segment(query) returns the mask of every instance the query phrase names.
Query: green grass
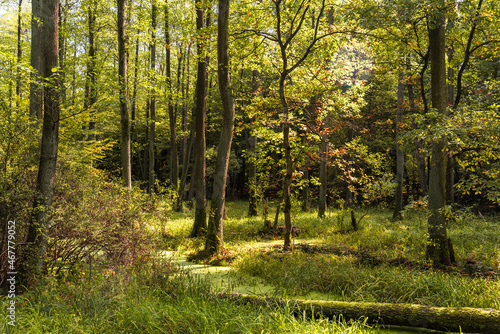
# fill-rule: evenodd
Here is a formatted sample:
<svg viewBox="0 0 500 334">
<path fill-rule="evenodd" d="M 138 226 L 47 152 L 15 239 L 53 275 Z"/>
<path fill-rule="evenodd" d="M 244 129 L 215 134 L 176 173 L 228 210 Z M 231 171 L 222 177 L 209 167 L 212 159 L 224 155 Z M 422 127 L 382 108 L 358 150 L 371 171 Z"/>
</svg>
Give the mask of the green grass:
<svg viewBox="0 0 500 334">
<path fill-rule="evenodd" d="M 349 231 L 350 216 L 347 211 L 330 211 L 324 219 L 318 219 L 315 212 L 303 213 L 296 209 L 292 214 L 293 225 L 305 230 L 299 239 L 294 239 L 294 251 L 286 253 L 271 244 L 283 245 L 282 237 L 259 235 L 263 225 L 263 216 L 247 218 L 247 202 L 227 203 L 228 219 L 224 223 L 225 247 L 234 259 L 235 275 L 239 282 L 251 284 L 257 280 L 274 286 L 276 295 L 292 297 L 317 292 L 328 294 L 329 299 L 355 301 L 395 302 L 442 306 L 462 306 L 500 309 L 500 285 L 497 274 L 487 273 L 500 271 L 500 237 L 497 232 L 499 223 L 495 217 L 481 218 L 468 214 L 461 216 L 450 224 L 450 232 L 459 264 L 448 271 L 433 270 L 425 260 L 426 229 L 425 212 L 411 212 L 400 222 L 390 221 L 391 212 L 374 209 L 356 211 L 356 218 L 366 213 L 357 232 Z M 121 268 L 104 261 L 97 270 L 95 264 L 91 279 L 85 262 L 76 268 L 76 274 L 62 279 L 48 278 L 38 284 L 36 289 L 17 297 L 16 328 L 7 326 L 5 321 L 1 324 L 1 331 L 8 333 L 307 333 L 377 333 L 381 330 L 371 328 L 362 322 L 329 321 L 325 319 L 310 319 L 294 316 L 292 307 L 285 307 L 239 304 L 231 300 L 210 297 L 211 287 L 209 283 L 184 273 L 167 261 L 151 258 L 138 258 Z M 188 238 L 193 222 L 193 212 L 175 213 L 159 197 L 156 204 L 142 213 L 141 220 L 159 251 L 167 249 L 185 253 L 194 253 L 203 248 L 204 240 Z M 313 241 L 317 248 L 301 248 L 299 244 Z M 269 218 L 274 218 L 275 205 L 270 205 Z M 6 306 L 1 308 L 0 313 L 5 320 Z M 468 275 L 467 268 L 476 275 Z M 2 297 L 3 306 L 8 299 Z M 281 216 L 279 224 L 284 225 Z"/>
<path fill-rule="evenodd" d="M 112 276 L 108 273 L 100 274 L 89 283 L 85 277 L 74 282 L 60 283 L 53 279 L 48 279 L 41 283 L 36 290 L 18 298 L 15 328 L 2 323 L 2 332 L 9 333 L 245 333 L 375 333 L 370 327 L 361 322 L 347 323 L 343 321 L 331 322 L 322 318 L 314 319 L 294 317 L 292 307 L 277 308 L 269 306 L 243 305 L 230 300 L 210 297 L 210 287 L 206 281 L 193 278 L 183 273 L 175 275 L 159 270 L 146 272 L 136 272 L 130 276 L 121 271 Z"/>
</svg>

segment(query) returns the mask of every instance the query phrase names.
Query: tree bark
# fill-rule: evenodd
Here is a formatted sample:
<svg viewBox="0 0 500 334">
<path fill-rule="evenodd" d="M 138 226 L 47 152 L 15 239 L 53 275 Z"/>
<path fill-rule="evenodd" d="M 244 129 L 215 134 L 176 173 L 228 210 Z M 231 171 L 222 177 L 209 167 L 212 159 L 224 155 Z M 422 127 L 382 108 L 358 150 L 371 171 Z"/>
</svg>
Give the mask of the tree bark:
<svg viewBox="0 0 500 334">
<path fill-rule="evenodd" d="M 43 77 L 42 68 L 42 59 L 43 55 L 42 50 L 42 12 L 43 4 L 42 0 L 32 0 L 31 44 L 31 65 L 34 71 L 31 73 L 30 94 L 30 114 L 32 118 L 42 119 L 43 115 L 43 103 L 42 105 L 43 98 L 42 96 L 43 92 L 41 84 L 41 78 Z"/>
<path fill-rule="evenodd" d="M 171 74 L 171 53 L 170 36 L 169 29 L 170 31 L 169 21 L 168 8 L 165 4 L 164 10 L 165 22 L 166 58 L 166 76 L 168 95 L 168 107 L 170 131 L 170 141 L 171 145 L 170 156 L 170 180 L 173 190 L 177 192 L 178 190 L 179 168 L 177 145 L 176 128 L 177 124 L 176 120 L 177 114 L 174 113 L 173 96 Z"/>
<path fill-rule="evenodd" d="M 95 32 L 96 28 L 96 1 L 94 0 L 89 4 L 88 13 L 88 53 L 87 72 L 85 90 L 85 94 L 84 109 L 89 110 L 89 114 L 90 120 L 88 126 L 88 140 L 95 140 L 95 134 L 92 132 L 95 128 L 95 105 L 97 101 L 97 89 L 96 60 Z"/>
<path fill-rule="evenodd" d="M 428 228 L 428 234 L 427 257 L 436 265 L 451 265 L 447 233 L 445 212 L 446 180 L 447 159 L 446 152 L 446 137 L 433 138 L 432 147 L 429 181 Z M 445 16 L 443 12 L 445 1 L 441 0 L 441 8 L 436 8 L 431 19 L 429 34 L 429 41 L 431 68 L 431 94 L 432 106 L 444 119 L 447 115 L 446 57 L 445 30 Z"/>
<path fill-rule="evenodd" d="M 156 74 L 156 21 L 157 9 L 156 0 L 153 0 L 151 10 L 151 28 L 150 61 L 151 76 L 150 81 L 151 81 L 150 98 L 150 109 L 149 116 L 150 117 L 149 130 L 148 163 L 148 191 L 150 194 L 154 192 L 155 174 L 155 140 L 156 106 L 156 92 L 155 88 Z"/>
<path fill-rule="evenodd" d="M 394 205 L 393 218 L 395 220 L 401 219 L 401 213 L 403 209 L 403 194 L 404 172 L 404 153 L 400 142 L 401 138 L 401 128 L 403 124 L 403 113 L 404 83 L 403 85 L 404 78 L 403 73 L 404 72 L 400 71 L 398 80 L 397 99 L 396 133 L 396 155 L 397 165 L 396 184 L 397 184 L 396 188 Z"/>
<path fill-rule="evenodd" d="M 295 314 L 302 316 L 305 314 L 310 317 L 314 315 L 315 318 L 321 316 L 337 320 L 341 317 L 346 321 L 352 320 L 366 319 L 368 324 L 373 324 L 412 327 L 430 329 L 449 332 L 469 332 L 489 334 L 495 334 L 500 332 L 500 311 L 489 309 L 435 307 L 412 304 L 378 303 L 366 302 L 320 301 L 312 300 L 294 300 L 293 303 L 279 298 L 268 298 L 259 296 L 236 294 L 220 295 L 224 298 L 229 298 L 244 303 L 250 303 L 260 305 L 274 304 L 283 307 L 287 305 L 293 305 Z"/>
<path fill-rule="evenodd" d="M 324 218 L 326 213 L 327 207 L 326 193 L 327 191 L 327 171 L 328 147 L 327 136 L 323 134 L 321 143 L 320 154 L 320 176 L 319 174 L 320 180 L 319 193 L 318 218 Z"/>
<path fill-rule="evenodd" d="M 196 134 L 195 139 L 195 177 L 194 181 L 195 193 L 195 212 L 194 223 L 191 235 L 193 237 L 199 236 L 203 233 L 207 226 L 206 215 L 206 186 L 205 182 L 206 160 L 205 125 L 206 109 L 206 91 L 207 87 L 206 80 L 207 71 L 206 46 L 203 36 L 205 28 L 205 11 L 202 0 L 196 0 L 196 25 L 198 37 L 197 38 L 197 51 L 198 59 L 197 82 L 196 92 L 195 125 Z"/>
<path fill-rule="evenodd" d="M 228 43 L 229 25 L 229 0 L 219 0 L 218 39 L 217 47 L 218 63 L 218 72 L 219 86 L 222 103 L 223 115 L 223 121 L 218 148 L 214 179 L 214 186 L 212 196 L 208 225 L 207 238 L 205 248 L 206 252 L 211 254 L 218 253 L 223 249 L 223 222 L 226 185 L 231 146 L 233 135 L 235 110 L 230 77 Z"/>
<path fill-rule="evenodd" d="M 418 176 L 420 187 L 420 194 L 424 197 L 427 193 L 427 182 L 425 165 L 425 161 L 424 157 L 422 153 L 423 149 L 421 140 L 415 137 L 414 141 L 415 153 L 415 157 L 417 164 L 417 168 Z M 407 83 L 408 99 L 409 101 L 410 111 L 412 115 L 415 115 L 417 111 L 415 100 L 412 81 L 410 79 Z M 410 71 L 410 65 L 408 62 L 407 66 L 408 74 Z"/>
<path fill-rule="evenodd" d="M 22 0 L 19 0 L 18 5 L 18 9 L 17 36 L 17 55 L 16 59 L 18 67 L 17 66 L 16 73 L 16 106 L 18 107 L 20 106 L 21 94 L 21 87 L 20 66 L 22 55 L 22 46 L 21 42 L 22 32 L 22 26 L 21 22 L 22 14 Z"/>
<path fill-rule="evenodd" d="M 127 90 L 126 86 L 127 70 L 127 56 L 126 49 L 125 26 L 125 0 L 117 0 L 117 17 L 118 57 L 119 62 L 118 67 L 119 93 L 119 97 L 121 124 L 121 156 L 122 178 L 124 186 L 130 189 L 132 188 L 131 178 L 130 127 L 127 99 Z"/>
<path fill-rule="evenodd" d="M 255 154 L 256 152 L 257 138 L 249 129 L 248 134 L 248 151 L 250 152 L 250 156 L 247 160 L 248 179 L 249 195 L 249 205 L 248 214 L 250 217 L 258 215 L 258 200 L 257 177 L 257 171 L 255 162 L 256 158 Z M 258 82 L 258 70 L 253 70 L 252 77 L 252 94 L 254 97 L 257 93 L 259 85 Z M 253 118 L 247 121 L 251 124 L 256 120 Z"/>
<path fill-rule="evenodd" d="M 47 238 L 49 219 L 49 212 L 52 202 L 56 172 L 56 165 L 58 152 L 60 107 L 59 100 L 58 71 L 52 72 L 58 65 L 58 31 L 59 9 L 59 0 L 46 0 L 43 4 L 43 9 L 40 16 L 43 22 L 42 47 L 41 71 L 46 82 L 44 86 L 43 121 L 39 167 L 37 181 L 37 190 L 38 196 L 35 200 L 33 215 L 28 227 L 25 252 L 23 252 L 22 270 L 24 283 L 29 284 L 31 279 L 41 277 L 47 245 Z M 35 100 L 38 96 L 32 96 Z"/>
</svg>

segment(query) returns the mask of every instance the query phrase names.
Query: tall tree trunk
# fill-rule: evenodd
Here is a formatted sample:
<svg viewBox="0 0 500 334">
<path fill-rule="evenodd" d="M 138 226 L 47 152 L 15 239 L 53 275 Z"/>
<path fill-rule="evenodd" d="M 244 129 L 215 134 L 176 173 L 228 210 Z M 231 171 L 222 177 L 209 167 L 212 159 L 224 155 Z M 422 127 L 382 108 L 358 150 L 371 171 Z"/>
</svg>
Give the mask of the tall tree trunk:
<svg viewBox="0 0 500 334">
<path fill-rule="evenodd" d="M 257 137 L 249 130 L 248 147 L 248 151 L 250 152 L 250 156 L 247 160 L 248 177 L 249 197 L 249 207 L 248 216 L 258 216 L 258 200 L 257 177 L 257 172 L 255 160 L 256 160 L 256 153 Z M 252 94 L 254 97 L 257 93 L 259 87 L 258 78 L 258 70 L 253 70 L 252 77 Z M 253 118 L 247 121 L 251 124 L 256 120 Z"/>
<path fill-rule="evenodd" d="M 229 24 L 229 0 L 219 0 L 218 41 L 217 46 L 219 87 L 221 96 L 223 113 L 223 121 L 219 143 L 216 164 L 214 179 L 214 186 L 212 196 L 208 225 L 207 237 L 205 249 L 208 253 L 219 253 L 223 248 L 223 215 L 225 199 L 225 191 L 232 139 L 233 135 L 235 110 L 230 77 L 228 44 Z"/>
<path fill-rule="evenodd" d="M 137 32 L 137 36 L 135 46 L 135 52 L 134 79 L 132 93 L 131 117 L 130 132 L 131 149 L 130 150 L 130 164 L 132 165 L 133 161 L 134 151 L 134 144 L 137 140 L 136 116 L 137 98 L 138 79 L 139 61 L 139 37 L 140 31 L 138 28 Z M 138 154 L 139 159 L 140 161 L 140 154 Z"/>
<path fill-rule="evenodd" d="M 22 47 L 21 43 L 22 31 L 22 26 L 21 22 L 22 14 L 22 0 L 19 0 L 18 5 L 18 11 L 17 34 L 17 65 L 18 65 L 16 69 L 16 106 L 18 107 L 20 106 L 21 94 L 21 87 L 20 66 L 22 55 Z"/>
<path fill-rule="evenodd" d="M 289 71 L 284 70 L 280 76 L 279 89 L 279 94 L 282 105 L 282 111 L 284 116 L 283 127 L 283 144 L 286 167 L 286 171 L 283 180 L 283 189 L 284 209 L 285 227 L 284 250 L 289 250 L 291 246 L 291 184 L 293 171 L 293 167 L 291 155 L 290 136 L 290 125 L 288 105 L 285 94 L 285 81 Z M 283 69 L 287 68 L 286 58 L 284 60 Z"/>
<path fill-rule="evenodd" d="M 195 177 L 194 181 L 195 193 L 195 212 L 194 223 L 191 235 L 193 237 L 199 236 L 203 233 L 207 226 L 206 209 L 206 187 L 205 183 L 206 157 L 205 127 L 206 107 L 207 66 L 206 51 L 206 42 L 203 36 L 205 32 L 205 12 L 204 5 L 202 0 L 196 0 L 196 10 L 197 46 L 198 64 L 196 93 L 195 124 L 196 133 L 195 140 Z"/>
<path fill-rule="evenodd" d="M 151 81 L 149 114 L 150 118 L 149 129 L 148 168 L 148 193 L 154 193 L 155 173 L 155 132 L 156 110 L 156 92 L 155 88 L 156 74 L 156 19 L 157 11 L 156 0 L 153 0 L 151 11 L 151 25 L 152 29 L 151 33 L 150 56 Z"/>
<path fill-rule="evenodd" d="M 66 95 L 67 97 L 66 90 L 66 41 L 67 37 L 66 28 L 66 16 L 65 7 L 60 3 L 59 16 L 59 33 L 58 31 L 59 37 L 59 67 L 60 71 L 59 76 L 60 94 L 60 98 L 61 104 L 64 108 L 67 105 L 66 100 Z"/>
<path fill-rule="evenodd" d="M 121 156 L 122 178 L 124 186 L 131 189 L 131 165 L 130 142 L 130 126 L 127 99 L 127 90 L 126 86 L 127 70 L 127 55 L 126 51 L 125 22 L 125 0 L 117 0 L 117 16 L 118 56 L 119 60 L 118 69 L 119 91 L 119 98 L 121 121 Z"/>
<path fill-rule="evenodd" d="M 58 34 L 59 0 L 46 0 L 43 4 L 43 10 L 40 16 L 43 22 L 42 47 L 41 72 L 46 80 L 44 88 L 43 121 L 40 158 L 37 182 L 37 192 L 39 196 L 35 200 L 32 218 L 28 228 L 25 250 L 22 263 L 23 280 L 27 283 L 33 278 L 40 278 L 47 247 L 47 238 L 49 219 L 49 210 L 51 206 L 55 181 L 59 136 L 59 119 L 60 113 L 59 98 L 58 75 L 57 71 L 51 72 L 58 67 Z"/>
<path fill-rule="evenodd" d="M 183 106 L 181 126 L 182 128 L 181 158 L 183 163 L 182 168 L 182 174 L 184 174 L 184 170 L 188 166 L 183 164 L 186 160 L 185 155 L 187 154 L 188 144 L 188 136 L 187 134 L 188 128 L 189 95 L 190 77 L 189 73 L 190 67 L 190 56 L 191 44 L 190 42 L 187 48 L 185 59 L 186 58 L 182 71 L 183 83 L 185 78 L 185 88 L 186 89 L 182 88 L 184 105 Z"/>
<path fill-rule="evenodd" d="M 446 138 L 441 137 L 433 140 L 432 145 L 432 152 L 429 181 L 428 229 L 429 239 L 427 249 L 427 257 L 436 265 L 451 265 L 450 258 L 449 244 L 447 236 L 446 219 L 444 210 L 445 206 L 447 157 L 446 154 Z M 441 0 L 441 7 L 436 9 L 430 20 L 429 38 L 429 42 L 431 66 L 431 92 L 432 106 L 444 119 L 447 115 L 447 96 L 446 71 L 445 17 L 444 12 L 445 1 Z"/>
<path fill-rule="evenodd" d="M 396 157 L 397 163 L 396 184 L 396 188 L 394 204 L 393 219 L 397 220 L 401 218 L 401 213 L 403 209 L 403 194 L 404 172 L 404 153 L 400 142 L 401 138 L 401 128 L 403 124 L 403 114 L 404 82 L 403 84 L 404 78 L 402 70 L 401 69 L 398 78 L 397 101 L 396 130 Z"/>
<path fill-rule="evenodd" d="M 88 140 L 95 140 L 95 135 L 93 132 L 95 128 L 95 107 L 97 100 L 97 93 L 96 56 L 95 34 L 96 28 L 96 1 L 94 0 L 89 4 L 88 13 L 88 53 L 87 72 L 85 94 L 84 109 L 89 109 L 89 116 L 90 120 L 88 126 Z"/>
<path fill-rule="evenodd" d="M 30 114 L 32 118 L 42 119 L 43 115 L 43 108 L 42 99 L 43 90 L 41 85 L 42 69 L 42 16 L 43 0 L 32 0 L 31 44 L 31 65 L 34 71 L 31 73 L 30 94 Z"/>
<path fill-rule="evenodd" d="M 423 149 L 422 140 L 415 138 L 414 141 L 415 153 L 415 157 L 417 164 L 417 168 L 418 176 L 420 187 L 420 194 L 424 197 L 427 193 L 427 183 L 425 163 L 425 159 L 422 153 Z M 415 115 L 417 111 L 415 100 L 415 96 L 411 80 L 408 80 L 407 85 L 408 96 L 410 111 L 411 115 Z M 407 66 L 407 73 L 410 73 L 410 64 L 408 61 Z M 410 59 L 408 56 L 408 60 Z"/>
<path fill-rule="evenodd" d="M 178 188 L 179 169 L 179 165 L 177 147 L 176 128 L 177 124 L 176 119 L 178 113 L 174 113 L 172 84 L 171 77 L 171 50 L 169 29 L 170 31 L 169 22 L 168 7 L 164 6 L 165 24 L 166 53 L 166 77 L 168 93 L 168 107 L 170 131 L 170 141 L 171 145 L 170 158 L 170 162 L 171 172 L 170 179 L 173 190 L 177 192 Z"/>
</svg>

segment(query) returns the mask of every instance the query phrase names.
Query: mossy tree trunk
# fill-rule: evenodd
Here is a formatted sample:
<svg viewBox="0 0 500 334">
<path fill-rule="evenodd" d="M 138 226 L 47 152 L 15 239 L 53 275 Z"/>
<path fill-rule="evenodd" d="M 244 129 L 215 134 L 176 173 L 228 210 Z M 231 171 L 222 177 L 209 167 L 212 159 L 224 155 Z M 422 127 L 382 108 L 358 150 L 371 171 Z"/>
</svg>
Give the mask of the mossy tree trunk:
<svg viewBox="0 0 500 334">
<path fill-rule="evenodd" d="M 281 299 L 256 296 L 232 294 L 230 298 L 246 303 L 260 304 L 265 305 L 276 304 L 282 307 L 286 305 L 293 305 L 296 315 L 303 316 L 304 312 L 309 316 L 321 316 L 338 320 L 342 319 L 347 320 L 367 319 L 367 323 L 372 324 L 400 326 L 423 328 L 444 331 L 495 334 L 500 333 L 500 311 L 491 309 L 457 308 L 434 307 L 421 305 L 407 304 L 329 301 L 301 300 L 288 301 Z"/>
</svg>

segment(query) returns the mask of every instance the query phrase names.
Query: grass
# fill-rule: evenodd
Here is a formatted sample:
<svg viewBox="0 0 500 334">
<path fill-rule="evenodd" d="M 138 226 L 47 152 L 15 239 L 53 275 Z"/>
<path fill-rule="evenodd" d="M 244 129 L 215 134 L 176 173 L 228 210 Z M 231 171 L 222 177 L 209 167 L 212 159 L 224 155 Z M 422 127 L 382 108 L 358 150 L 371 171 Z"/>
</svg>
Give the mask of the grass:
<svg viewBox="0 0 500 334">
<path fill-rule="evenodd" d="M 4 333 L 282 333 L 286 332 L 301 333 L 375 333 L 370 327 L 361 322 L 348 323 L 344 321 L 332 322 L 322 318 L 313 319 L 298 317 L 294 317 L 292 307 L 279 308 L 268 306 L 242 305 L 229 300 L 210 297 L 210 287 L 206 281 L 194 278 L 185 273 L 173 275 L 174 269 L 165 270 L 159 268 L 146 272 L 137 272 L 131 273 L 119 272 L 112 275 L 108 272 L 104 272 L 94 277 L 90 284 L 85 277 L 72 282 L 61 283 L 53 279 L 47 279 L 39 284 L 37 289 L 18 298 L 15 327 L 7 326 L 4 321 L 1 327 Z"/>
<path fill-rule="evenodd" d="M 465 306 L 500 309 L 498 272 L 500 268 L 500 237 L 497 232 L 499 223 L 495 218 L 479 218 L 469 214 L 461 216 L 450 225 L 450 235 L 454 243 L 458 264 L 446 271 L 432 269 L 424 258 L 426 224 L 424 212 L 411 212 L 400 222 L 391 221 L 389 211 L 375 209 L 355 211 L 358 218 L 365 214 L 358 231 L 348 231 L 350 216 L 347 211 L 330 211 L 324 219 L 318 219 L 315 212 L 303 213 L 297 210 L 292 213 L 293 224 L 304 231 L 299 240 L 294 238 L 294 250 L 286 253 L 271 244 L 283 245 L 281 237 L 257 233 L 263 226 L 263 216 L 247 218 L 247 202 L 232 202 L 227 204 L 228 219 L 224 224 L 225 243 L 237 279 L 250 285 L 257 279 L 273 286 L 277 295 L 293 296 L 316 292 L 328 294 L 328 298 L 340 300 L 414 303 L 441 306 Z M 242 304 L 229 300 L 211 297 L 211 285 L 204 280 L 197 279 L 166 261 L 149 257 L 136 259 L 122 266 L 110 266 L 109 262 L 95 263 L 91 279 L 85 262 L 72 271 L 74 275 L 63 278 L 48 277 L 37 285 L 36 289 L 17 297 L 16 328 L 8 327 L 4 319 L 0 330 L 7 333 L 281 333 L 378 333 L 380 329 L 368 327 L 362 320 L 353 322 L 340 321 L 332 322 L 322 318 L 314 319 L 294 316 L 292 307 L 283 307 Z M 203 248 L 204 240 L 187 238 L 193 223 L 193 212 L 175 213 L 157 197 L 157 203 L 140 216 L 147 233 L 153 238 L 158 251 L 167 249 L 192 254 Z M 6 307 L 2 307 L 0 313 L 5 320 Z M 272 209 L 268 217 L 275 217 Z M 2 303 L 7 302 L 8 298 L 2 297 Z"/>
</svg>

